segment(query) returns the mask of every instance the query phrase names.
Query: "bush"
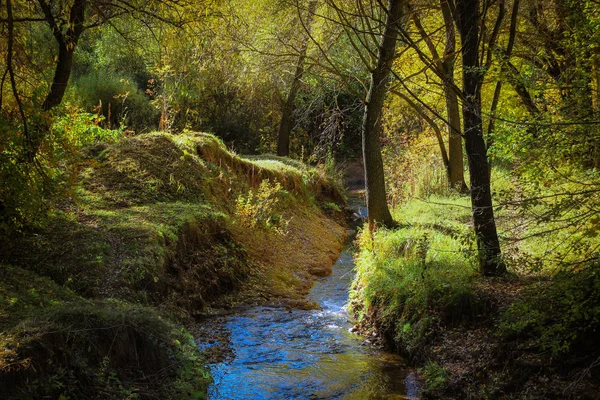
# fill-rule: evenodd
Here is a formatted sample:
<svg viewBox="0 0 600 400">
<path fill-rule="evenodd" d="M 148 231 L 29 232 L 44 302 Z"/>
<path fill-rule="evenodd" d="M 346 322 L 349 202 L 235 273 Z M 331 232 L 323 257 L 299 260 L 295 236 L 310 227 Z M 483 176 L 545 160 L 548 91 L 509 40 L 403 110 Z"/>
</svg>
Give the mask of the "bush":
<svg viewBox="0 0 600 400">
<path fill-rule="evenodd" d="M 116 301 L 92 302 L 78 301 L 35 313 L 1 337 L 3 354 L 11 354 L 10 364 L 4 364 L 5 359 L 1 359 L 0 378 L 4 394 L 13 399 L 43 398 L 81 398 L 98 399 L 147 398 L 150 392 L 162 398 L 190 399 L 203 397 L 210 379 L 192 336 L 181 327 L 172 324 L 150 309 Z"/>
<path fill-rule="evenodd" d="M 531 344 L 544 351 L 549 351 L 555 356 L 561 356 L 579 348 L 585 348 L 594 343 L 600 330 L 600 272 L 597 265 L 591 265 L 581 270 L 575 271 L 563 271 L 554 276 L 551 281 L 531 288 L 524 298 L 512 304 L 503 314 L 499 325 L 501 333 L 508 338 L 516 338 L 525 339 Z"/>
<path fill-rule="evenodd" d="M 81 107 L 88 112 L 94 112 L 105 117 L 104 125 L 109 128 L 118 128 L 124 126 L 139 133 L 156 129 L 158 125 L 159 112 L 151 103 L 150 98 L 146 95 L 128 78 L 106 70 L 93 70 L 87 74 L 75 79 L 67 96 L 68 101 Z"/>
<path fill-rule="evenodd" d="M 240 194 L 236 201 L 236 215 L 241 221 L 244 224 L 253 229 L 258 226 L 273 230 L 281 234 L 285 234 L 287 229 L 287 223 L 279 212 L 281 202 L 289 192 L 283 190 L 279 182 L 271 183 L 270 179 L 265 179 L 260 184 L 258 188 L 249 190 L 246 194 Z"/>
</svg>

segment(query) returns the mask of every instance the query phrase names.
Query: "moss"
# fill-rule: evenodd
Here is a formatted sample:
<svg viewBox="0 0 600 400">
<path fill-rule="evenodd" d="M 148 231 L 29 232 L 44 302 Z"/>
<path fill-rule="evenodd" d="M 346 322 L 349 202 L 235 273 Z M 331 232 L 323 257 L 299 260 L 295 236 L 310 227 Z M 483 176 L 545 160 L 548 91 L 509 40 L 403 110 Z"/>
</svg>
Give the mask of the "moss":
<svg viewBox="0 0 600 400">
<path fill-rule="evenodd" d="M 47 276 L 87 297 L 113 297 L 146 303 L 162 303 L 169 298 L 189 309 L 203 308 L 207 301 L 222 293 L 235 290 L 249 273 L 249 265 L 242 245 L 229 234 L 231 224 L 240 223 L 238 200 L 253 190 L 259 193 L 262 182 L 269 181 L 288 194 L 278 209 L 264 216 L 265 220 L 285 223 L 282 209 L 303 206 L 316 207 L 319 198 L 340 201 L 342 195 L 323 173 L 300 163 L 281 158 L 244 159 L 228 151 L 221 141 L 213 135 L 200 133 L 173 135 L 165 133 L 152 133 L 129 138 L 89 153 L 73 203 L 57 207 L 44 227 L 26 231 L 21 236 L 1 239 L 6 255 L 4 260 Z"/>
<path fill-rule="evenodd" d="M 3 394 L 15 399 L 44 398 L 63 398 L 116 399 L 136 395 L 140 398 L 200 398 L 205 392 L 210 379 L 192 338 L 184 329 L 173 324 L 148 308 L 115 301 L 88 303 L 80 300 L 71 303 L 55 307 L 42 313 L 38 311 L 17 325 L 2 333 L 2 346 L 5 356 L 0 365 L 0 382 L 3 388 Z"/>
<path fill-rule="evenodd" d="M 81 210 L 79 214 L 55 212 L 46 228 L 28 233 L 6 244 L 7 253 L 12 261 L 45 275 L 87 297 L 115 297 L 133 301 L 157 303 L 170 298 L 172 292 L 181 294 L 188 291 L 180 281 L 183 272 L 180 266 L 188 262 L 193 263 L 186 267 L 196 279 L 187 281 L 187 286 L 196 288 L 194 296 L 204 298 L 210 293 L 233 290 L 248 271 L 243 250 L 235 243 L 227 233 L 228 218 L 221 212 L 215 211 L 205 204 L 173 203 L 158 203 L 114 210 L 102 209 Z M 198 308 L 204 303 L 186 300 L 175 302 L 191 306 L 194 302 Z M 196 244 L 197 249 L 187 245 L 191 240 Z"/>
<path fill-rule="evenodd" d="M 88 149 L 72 199 L 56 204 L 44 225 L 25 227 L 19 235 L 0 237 L 0 262 L 14 265 L 5 273 L 16 281 L 4 280 L 0 293 L 4 302 L 0 312 L 7 329 L 3 334 L 4 367 L 0 377 L 17 397 L 118 398 L 132 395 L 177 398 L 203 396 L 206 380 L 196 351 L 187 335 L 152 309 L 168 310 L 171 320 L 199 312 L 216 300 L 227 302 L 231 297 L 267 299 L 272 297 L 299 298 L 311 285 L 310 269 L 327 267 L 336 259 L 344 231 L 321 211 L 320 203 L 331 209 L 344 200 L 342 191 L 323 171 L 281 158 L 246 159 L 233 154 L 213 135 L 198 133 L 178 135 L 151 133 Z M 239 199 L 244 199 L 251 216 L 258 210 L 266 223 L 249 227 L 240 213 Z M 277 205 L 260 208 L 260 194 L 267 186 L 277 188 Z M 21 284 L 30 277 L 31 286 Z M 193 375 L 201 377 L 195 385 Z"/>
<path fill-rule="evenodd" d="M 192 338 L 185 329 L 172 323 L 150 308 L 114 300 L 98 301 L 87 300 L 48 279 L 18 267 L 2 264 L 0 278 L 0 380 L 4 396 L 16 399 L 47 398 L 123 398 L 132 393 L 144 398 L 151 393 L 166 398 L 195 398 L 192 393 L 200 394 L 205 392 L 209 378 L 203 366 L 204 362 L 197 350 Z"/>
<path fill-rule="evenodd" d="M 9 265 L 0 265 L 0 327 L 4 328 L 15 324 L 19 321 L 23 319 L 34 310 L 42 309 L 45 310 L 71 301 L 80 300 L 82 299 L 70 290 L 58 285 L 53 281 L 45 277 L 41 277 L 27 270 Z"/>
</svg>

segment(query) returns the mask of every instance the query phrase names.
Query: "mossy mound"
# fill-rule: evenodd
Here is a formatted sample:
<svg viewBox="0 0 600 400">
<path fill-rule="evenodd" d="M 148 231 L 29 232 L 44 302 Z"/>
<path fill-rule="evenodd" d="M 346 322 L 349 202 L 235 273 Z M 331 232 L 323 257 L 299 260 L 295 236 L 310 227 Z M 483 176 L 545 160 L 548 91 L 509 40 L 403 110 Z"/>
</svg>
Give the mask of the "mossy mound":
<svg viewBox="0 0 600 400">
<path fill-rule="evenodd" d="M 199 133 L 180 135 L 153 133 L 124 139 L 111 145 L 96 145 L 86 150 L 72 199 L 57 201 L 45 221 L 9 237 L 0 237 L 0 288 L 2 304 L 0 308 L 0 383 L 10 398 L 203 398 L 208 380 L 192 338 L 172 321 L 182 321 L 213 304 L 228 306 L 242 301 L 263 302 L 285 298 L 299 300 L 313 281 L 311 270 L 326 270 L 337 257 L 345 231 L 324 213 L 344 200 L 341 191 L 322 171 L 272 156 L 254 160 L 233 155 L 215 136 Z"/>
<path fill-rule="evenodd" d="M 304 207 L 318 213 L 317 204 L 342 200 L 342 194 L 323 173 L 300 164 L 274 158 L 265 158 L 255 161 L 239 157 L 227 150 L 220 140 L 209 134 L 174 135 L 163 133 L 153 133 L 129 138 L 109 146 L 98 145 L 88 151 L 89 157 L 84 165 L 74 202 L 58 206 L 43 227 L 25 232 L 17 238 L 5 238 L 2 244 L 6 250 L 4 262 L 17 265 L 48 277 L 86 297 L 101 298 L 116 298 L 150 304 L 170 302 L 189 310 L 197 310 L 221 294 L 236 290 L 249 274 L 251 264 L 243 247 L 243 234 L 233 237 L 230 228 L 239 222 L 239 198 L 252 190 L 257 190 L 264 181 L 279 185 L 278 191 L 287 195 L 280 205 L 281 209 Z M 280 210 L 267 210 L 281 218 Z"/>
<path fill-rule="evenodd" d="M 12 305 L 7 306 L 6 300 L 19 304 L 21 321 L 4 321 L 0 341 L 0 384 L 4 398 L 19 399 L 48 398 L 72 399 L 151 398 L 203 398 L 210 379 L 192 337 L 182 328 L 165 319 L 149 308 L 116 301 L 87 301 L 36 277 L 33 283 L 27 279 L 28 273 L 13 267 L 2 266 L 18 276 L 3 281 L 3 311 L 11 311 Z M 24 291 L 10 285 L 18 281 L 28 289 Z M 39 307 L 32 307 L 39 300 Z"/>
</svg>

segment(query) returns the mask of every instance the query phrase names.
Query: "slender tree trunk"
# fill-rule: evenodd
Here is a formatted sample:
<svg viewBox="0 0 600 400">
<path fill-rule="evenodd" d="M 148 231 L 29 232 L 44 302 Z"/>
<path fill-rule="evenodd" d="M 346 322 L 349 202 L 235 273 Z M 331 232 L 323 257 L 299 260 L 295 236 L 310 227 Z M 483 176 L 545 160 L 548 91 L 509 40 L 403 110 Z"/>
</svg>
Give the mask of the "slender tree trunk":
<svg viewBox="0 0 600 400">
<path fill-rule="evenodd" d="M 507 73 L 509 68 L 507 64 L 512 54 L 512 50 L 514 46 L 516 36 L 517 20 L 519 10 L 520 2 L 519 0 L 514 0 L 512 10 L 508 41 L 506 49 L 502 55 L 501 77 L 497 81 L 494 92 L 490 108 L 490 117 L 487 132 L 487 147 L 488 151 L 492 147 L 494 140 L 494 135 L 496 119 L 496 113 L 503 85 L 503 81 L 502 77 Z M 491 181 L 492 165 L 491 156 L 488 160 L 488 173 Z"/>
<path fill-rule="evenodd" d="M 44 14 L 46 21 L 53 33 L 58 44 L 59 52 L 54 76 L 49 93 L 42 105 L 43 111 L 48 111 L 60 104 L 64 96 L 68 83 L 72 69 L 74 52 L 80 37 L 84 29 L 85 13 L 87 0 L 74 0 L 70 10 L 67 31 L 63 32 L 62 27 L 58 23 L 53 15 L 50 4 L 43 0 L 37 0 Z"/>
<path fill-rule="evenodd" d="M 72 69 L 74 52 L 75 46 L 69 43 L 62 41 L 59 44 L 59 52 L 54 76 L 49 93 L 47 95 L 42 105 L 43 111 L 48 111 L 59 105 L 62 101 L 66 90 Z"/>
<path fill-rule="evenodd" d="M 463 150 L 461 131 L 460 109 L 457 95 L 455 91 L 454 73 L 456 45 L 456 34 L 452 17 L 452 12 L 448 0 L 440 0 L 440 4 L 445 26 L 446 40 L 442 67 L 444 74 L 444 89 L 448 122 L 447 125 L 448 130 L 449 178 L 449 183 L 451 187 L 459 189 L 462 192 L 467 192 L 468 190 L 464 177 Z"/>
<path fill-rule="evenodd" d="M 306 31 L 301 47 L 292 84 L 284 103 L 282 107 L 282 114 L 279 128 L 278 137 L 277 156 L 288 156 L 290 148 L 290 138 L 293 125 L 293 115 L 295 108 L 295 100 L 301 85 L 301 81 L 303 77 L 305 70 L 304 66 L 306 57 L 309 39 Z M 317 1 L 311 0 L 308 6 L 307 24 L 303 28 L 310 30 L 311 21 L 316 9 Z M 301 14 L 299 11 L 299 18 L 301 18 Z"/>
<path fill-rule="evenodd" d="M 449 138 L 448 142 L 449 152 L 449 183 L 451 187 L 457 189 L 462 193 L 468 192 L 468 188 L 465 182 L 464 176 L 463 149 L 461 130 L 460 109 L 457 95 L 446 85 L 444 86 L 448 123 L 448 134 Z"/>
<path fill-rule="evenodd" d="M 296 69 L 293 81 L 289 92 L 282 107 L 282 114 L 279 129 L 278 137 L 277 156 L 288 156 L 290 148 L 290 138 L 292 127 L 292 119 L 295 107 L 295 102 L 296 96 L 299 90 L 304 72 L 304 65 L 307 49 L 305 44 L 302 49 L 302 53 L 297 60 Z"/>
<path fill-rule="evenodd" d="M 384 102 L 388 89 L 388 81 L 394 58 L 399 26 L 402 15 L 402 0 L 390 0 L 388 4 L 386 23 L 382 40 L 380 45 L 376 68 L 372 70 L 370 87 L 367 97 L 362 129 L 362 140 L 365 171 L 367 205 L 369 228 L 374 229 L 379 224 L 389 227 L 393 226 L 394 222 L 388 207 L 385 186 L 383 163 L 380 144 L 381 126 L 381 118 Z"/>
<path fill-rule="evenodd" d="M 463 152 L 461 132 L 460 110 L 454 77 L 454 69 L 456 57 L 456 34 L 452 12 L 449 0 L 439 0 L 440 7 L 443 16 L 446 36 L 444 53 L 442 58 L 438 53 L 436 45 L 426 31 L 421 22 L 417 11 L 412 8 L 412 17 L 416 27 L 429 50 L 434 61 L 431 67 L 436 69 L 442 78 L 445 96 L 447 116 L 446 125 L 448 132 L 448 163 L 446 164 L 449 186 L 458 189 L 462 192 L 468 191 L 464 178 Z"/>
<path fill-rule="evenodd" d="M 450 172 L 448 155 L 443 138 L 442 132 L 440 128 L 434 120 L 417 104 L 407 95 L 399 91 L 391 91 L 393 93 L 401 98 L 427 122 L 434 132 L 439 145 L 440 153 L 442 160 L 446 169 L 448 179 L 450 179 L 449 174 Z"/>
<path fill-rule="evenodd" d="M 457 26 L 461 37 L 462 45 L 463 75 L 463 88 L 465 99 L 463 103 L 463 114 L 465 143 L 469 166 L 471 182 L 471 195 L 473 218 L 478 247 L 480 264 L 483 274 L 487 276 L 496 276 L 506 273 L 506 268 L 503 262 L 495 221 L 492 201 L 485 142 L 483 136 L 481 110 L 481 87 L 483 80 L 483 74 L 478 54 L 479 46 L 479 0 L 457 0 L 456 7 Z"/>
</svg>

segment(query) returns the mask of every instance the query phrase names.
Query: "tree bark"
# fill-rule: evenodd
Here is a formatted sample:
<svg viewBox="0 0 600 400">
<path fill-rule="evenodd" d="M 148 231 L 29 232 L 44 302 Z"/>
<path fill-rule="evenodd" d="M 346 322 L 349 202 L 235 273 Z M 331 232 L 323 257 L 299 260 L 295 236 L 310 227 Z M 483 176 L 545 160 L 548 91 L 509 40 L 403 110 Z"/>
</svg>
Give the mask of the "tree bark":
<svg viewBox="0 0 600 400">
<path fill-rule="evenodd" d="M 489 276 L 501 275 L 506 273 L 506 267 L 502 260 L 502 256 L 496 226 L 493 209 L 485 141 L 483 136 L 481 110 L 481 88 L 483 81 L 483 73 L 478 55 L 479 45 L 479 0 L 456 0 L 456 13 L 457 25 L 462 42 L 463 80 L 464 101 L 463 106 L 464 136 L 471 181 L 471 196 L 473 219 L 477 241 L 480 265 L 484 275 Z"/>
<path fill-rule="evenodd" d="M 297 60 L 296 69 L 292 84 L 282 108 L 282 114 L 279 128 L 278 137 L 277 156 L 288 156 L 290 148 L 290 138 L 292 127 L 292 119 L 295 107 L 295 102 L 296 96 L 299 90 L 304 71 L 304 65 L 307 47 L 305 43 L 302 49 L 302 53 Z"/>
<path fill-rule="evenodd" d="M 508 69 L 507 64 L 512 54 L 512 50 L 514 46 L 516 36 L 517 20 L 519 10 L 520 2 L 519 0 L 514 0 L 512 10 L 509 31 L 509 36 L 507 46 L 502 55 L 501 77 L 497 81 L 494 92 L 490 108 L 490 117 L 487 132 L 487 148 L 488 150 L 493 146 L 496 118 L 496 113 L 499 102 L 503 84 L 502 76 L 506 74 Z M 488 173 L 491 181 L 492 165 L 492 160 L 491 156 L 488 160 Z"/>
<path fill-rule="evenodd" d="M 39 5 L 44 13 L 46 21 L 51 29 L 58 44 L 59 50 L 55 72 L 50 90 L 42 105 L 43 111 L 48 111 L 59 105 L 62 101 L 66 90 L 72 69 L 74 52 L 84 27 L 86 4 L 86 0 L 75 0 L 71 8 L 68 23 L 68 27 L 65 33 L 62 32 L 62 27 L 58 25 L 52 13 L 51 6 L 43 0 L 38 0 Z"/>
<path fill-rule="evenodd" d="M 59 52 L 54 76 L 49 93 L 47 95 L 42 105 L 43 111 L 48 111 L 59 105 L 62 101 L 66 90 L 72 69 L 74 52 L 74 45 L 70 50 L 67 43 L 61 42 L 59 45 Z"/>
<path fill-rule="evenodd" d="M 378 54 L 377 65 L 372 71 L 369 91 L 367 97 L 362 129 L 363 160 L 364 158 L 368 220 L 369 226 L 372 230 L 379 224 L 388 227 L 392 227 L 394 222 L 387 204 L 382 155 L 380 142 L 381 128 L 381 118 L 384 102 L 388 89 L 388 82 L 394 58 L 399 26 L 402 15 L 402 0 L 390 0 L 388 4 L 386 23 Z"/>
<path fill-rule="evenodd" d="M 302 42 L 299 56 L 296 64 L 296 68 L 292 84 L 282 108 L 282 115 L 279 128 L 278 137 L 277 156 L 288 156 L 290 148 L 290 139 L 293 120 L 293 115 L 295 108 L 295 100 L 300 87 L 305 70 L 304 66 L 308 47 L 309 38 L 305 35 Z M 305 29 L 310 30 L 311 21 L 317 5 L 316 1 L 310 0 L 308 7 L 307 23 Z M 301 18 L 300 11 L 299 18 Z"/>
<path fill-rule="evenodd" d="M 463 150 L 461 131 L 460 109 L 457 95 L 454 90 L 455 85 L 454 78 L 454 70 L 456 55 L 456 42 L 454 25 L 452 17 L 452 12 L 448 0 L 440 0 L 440 5 L 445 24 L 446 40 L 442 66 L 444 74 L 444 89 L 448 122 L 447 125 L 448 130 L 449 176 L 449 183 L 451 187 L 456 188 L 461 192 L 467 192 L 468 190 L 464 177 Z"/>
<path fill-rule="evenodd" d="M 468 191 L 464 178 L 463 152 L 461 130 L 460 110 L 454 77 L 454 69 L 456 57 L 456 33 L 453 20 L 451 6 L 448 0 L 440 0 L 440 7 L 443 16 L 446 39 L 443 57 L 440 57 L 435 44 L 427 33 L 421 22 L 417 11 L 412 11 L 412 17 L 416 27 L 428 48 L 433 60 L 431 68 L 435 68 L 442 81 L 445 96 L 447 117 L 446 122 L 448 133 L 448 154 L 447 173 L 450 187 L 456 188 L 463 193 Z"/>
</svg>

